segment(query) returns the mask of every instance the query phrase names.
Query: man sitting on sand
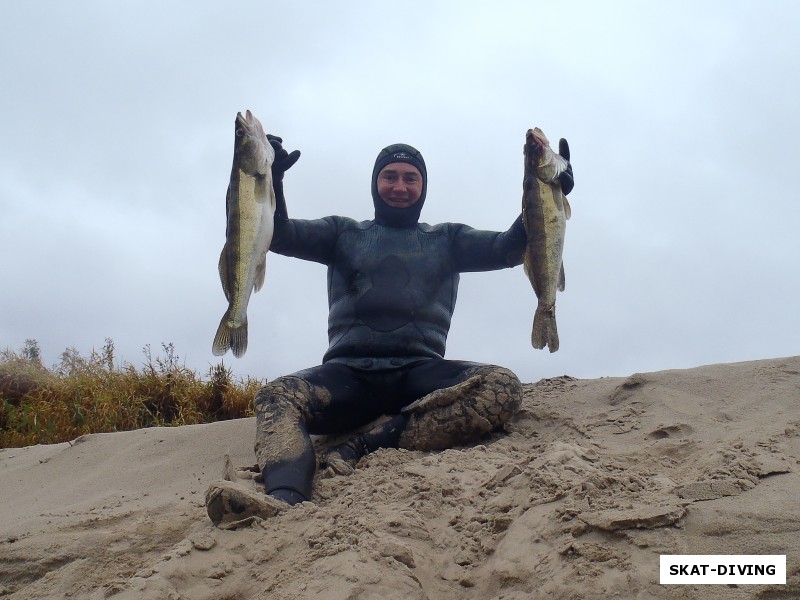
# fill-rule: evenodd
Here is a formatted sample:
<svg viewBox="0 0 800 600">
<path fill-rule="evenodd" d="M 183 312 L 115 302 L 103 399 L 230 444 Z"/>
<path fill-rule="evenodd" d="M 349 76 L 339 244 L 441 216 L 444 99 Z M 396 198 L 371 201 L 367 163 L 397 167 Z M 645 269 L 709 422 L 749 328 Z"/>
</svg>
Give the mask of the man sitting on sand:
<svg viewBox="0 0 800 600">
<path fill-rule="evenodd" d="M 516 375 L 504 367 L 444 359 L 446 340 L 455 306 L 460 273 L 495 270 L 520 265 L 527 239 L 520 215 L 506 232 L 479 231 L 462 224 L 446 223 L 433 226 L 418 222 L 426 196 L 427 172 L 422 155 L 413 147 L 397 143 L 380 151 L 371 174 L 375 219 L 361 222 L 337 215 L 315 220 L 289 219 L 283 192 L 283 174 L 299 159 L 299 151 L 287 153 L 280 138 L 268 136 L 277 153 L 272 177 L 277 200 L 272 252 L 321 263 L 328 266 L 329 346 L 321 365 L 277 378 L 265 386 L 254 399 L 257 424 L 255 452 L 267 495 L 255 494 L 223 481 L 211 486 L 206 495 L 207 512 L 215 524 L 224 525 L 252 517 L 269 517 L 292 505 L 311 499 L 317 462 L 310 435 L 344 434 L 364 427 L 382 416 L 389 417 L 329 451 L 324 461 L 336 474 L 351 472 L 361 457 L 381 447 L 429 451 L 471 443 L 507 422 L 521 406 L 522 386 Z M 568 194 L 574 186 L 571 167 L 561 177 L 562 190 Z"/>
</svg>

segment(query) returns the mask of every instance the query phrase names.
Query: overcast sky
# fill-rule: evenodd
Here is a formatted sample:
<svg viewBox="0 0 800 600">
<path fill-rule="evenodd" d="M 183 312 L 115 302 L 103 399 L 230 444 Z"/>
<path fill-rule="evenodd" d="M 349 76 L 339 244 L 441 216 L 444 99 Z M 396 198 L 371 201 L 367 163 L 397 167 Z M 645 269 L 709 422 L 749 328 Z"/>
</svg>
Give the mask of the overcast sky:
<svg viewBox="0 0 800 600">
<path fill-rule="evenodd" d="M 48 366 L 69 346 L 87 354 L 112 337 L 119 360 L 141 365 L 143 346 L 172 342 L 185 364 L 203 374 L 220 360 L 211 355 L 211 342 L 226 305 L 216 268 L 225 233 L 225 195 L 232 159 L 235 114 L 248 108 L 303 157 L 285 177 L 289 216 L 308 219 L 334 214 L 371 219 L 370 174 L 377 151 L 393 142 L 408 142 L 423 152 L 430 173 L 423 222 L 462 222 L 479 229 L 506 230 L 520 212 L 525 130 L 539 125 L 552 140 L 569 139 L 576 178 L 565 242 L 566 291 L 558 295 L 556 312 L 562 348 L 555 354 L 529 346 L 536 299 L 522 269 L 463 275 L 446 356 L 509 366 L 526 382 L 564 374 L 588 378 L 800 354 L 800 200 L 795 176 L 800 158 L 800 3 L 786 1 L 560 2 L 184 2 L 51 1 L 0 2 L 0 274 L 0 348 L 19 349 L 28 338 L 38 339 Z M 326 267 L 270 253 L 265 287 L 249 301 L 250 343 L 245 358 L 224 357 L 236 375 L 271 378 L 318 364 L 327 346 Z"/>
</svg>

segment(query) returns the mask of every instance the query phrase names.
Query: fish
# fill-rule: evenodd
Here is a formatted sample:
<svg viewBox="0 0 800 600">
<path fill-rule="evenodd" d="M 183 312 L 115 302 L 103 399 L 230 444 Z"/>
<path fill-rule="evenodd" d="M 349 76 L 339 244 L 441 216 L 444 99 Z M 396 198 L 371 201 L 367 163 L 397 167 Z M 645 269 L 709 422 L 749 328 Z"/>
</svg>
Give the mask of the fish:
<svg viewBox="0 0 800 600">
<path fill-rule="evenodd" d="M 527 131 L 524 149 L 524 170 L 522 207 L 523 223 L 527 236 L 527 242 L 523 257 L 524 270 L 533 288 L 538 300 L 534 316 L 530 343 L 535 349 L 543 349 L 546 345 L 551 353 L 559 349 L 559 340 L 555 312 L 556 292 L 565 290 L 565 277 L 562 257 L 567 219 L 572 215 L 566 196 L 562 192 L 559 176 L 568 168 L 568 150 L 564 151 L 566 158 L 553 151 L 543 131 L 537 127 Z M 568 148 L 564 140 L 562 147 Z"/>
<path fill-rule="evenodd" d="M 273 238 L 276 203 L 271 168 L 275 158 L 275 153 L 267 138 L 261 123 L 248 109 L 244 117 L 240 111 L 236 116 L 234 153 L 231 175 L 226 197 L 226 240 L 219 259 L 219 273 L 223 290 L 228 303 L 228 307 L 221 320 L 213 341 L 212 351 L 215 356 L 222 356 L 230 349 L 237 359 L 245 354 L 248 343 L 248 330 L 247 309 L 251 294 L 260 290 L 265 280 L 267 252 Z"/>
</svg>

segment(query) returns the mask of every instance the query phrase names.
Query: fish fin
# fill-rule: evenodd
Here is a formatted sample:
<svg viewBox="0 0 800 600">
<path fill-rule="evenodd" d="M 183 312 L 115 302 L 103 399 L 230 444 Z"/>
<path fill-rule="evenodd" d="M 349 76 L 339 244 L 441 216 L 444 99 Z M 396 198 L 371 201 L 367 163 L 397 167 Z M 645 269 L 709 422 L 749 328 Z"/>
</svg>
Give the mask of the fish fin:
<svg viewBox="0 0 800 600">
<path fill-rule="evenodd" d="M 569 166 L 569 162 L 563 157 L 557 154 L 553 154 L 553 159 L 555 163 L 554 175 L 550 182 L 556 182 L 563 172 L 567 171 Z"/>
<path fill-rule="evenodd" d="M 256 267 L 256 271 L 254 279 L 254 291 L 257 292 L 261 289 L 263 285 L 265 280 L 265 276 L 267 255 L 265 254 L 262 260 L 258 263 Z"/>
<path fill-rule="evenodd" d="M 532 330 L 531 339 L 532 346 L 537 349 L 543 349 L 546 345 L 551 353 L 559 349 L 559 340 L 555 317 L 555 305 L 538 305 L 535 313 Z"/>
<path fill-rule="evenodd" d="M 222 286 L 226 299 L 230 303 L 231 301 L 231 293 L 229 287 L 229 278 L 228 267 L 226 257 L 226 248 L 223 247 L 220 257 L 218 268 Z"/>
<path fill-rule="evenodd" d="M 215 356 L 223 356 L 230 348 L 235 357 L 239 358 L 245 354 L 247 347 L 248 340 L 247 327 L 247 320 L 240 327 L 231 327 L 228 323 L 228 313 L 226 312 L 221 321 L 214 339 L 212 347 L 212 351 Z"/>
<path fill-rule="evenodd" d="M 557 286 L 558 291 L 564 291 L 565 289 L 565 274 L 563 262 L 561 264 L 559 277 L 558 288 Z"/>
<path fill-rule="evenodd" d="M 570 219 L 571 215 L 571 207 L 566 196 L 563 196 L 563 203 L 565 215 L 566 220 Z"/>
<path fill-rule="evenodd" d="M 212 344 L 212 351 L 215 356 L 221 356 L 225 354 L 230 347 L 230 333 L 227 324 L 227 319 L 228 313 L 226 312 L 219 325 Z"/>
</svg>

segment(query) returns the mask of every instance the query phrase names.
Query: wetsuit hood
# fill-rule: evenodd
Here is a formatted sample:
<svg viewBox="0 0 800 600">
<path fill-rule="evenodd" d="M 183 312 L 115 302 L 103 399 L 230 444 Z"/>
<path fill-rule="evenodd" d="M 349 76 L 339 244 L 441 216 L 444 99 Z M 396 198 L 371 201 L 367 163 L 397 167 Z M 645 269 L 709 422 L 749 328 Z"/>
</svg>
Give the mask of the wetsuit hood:
<svg viewBox="0 0 800 600">
<path fill-rule="evenodd" d="M 411 227 L 418 223 L 422 208 L 425 200 L 427 188 L 427 174 L 425 162 L 420 152 L 410 145 L 399 143 L 388 146 L 381 151 L 376 159 L 372 175 L 371 190 L 375 211 L 375 219 L 379 224 L 391 227 Z M 378 193 L 377 186 L 378 175 L 385 166 L 397 162 L 401 162 L 411 164 L 419 170 L 423 179 L 422 191 L 419 200 L 411 206 L 404 208 L 391 207 L 385 203 Z"/>
</svg>

